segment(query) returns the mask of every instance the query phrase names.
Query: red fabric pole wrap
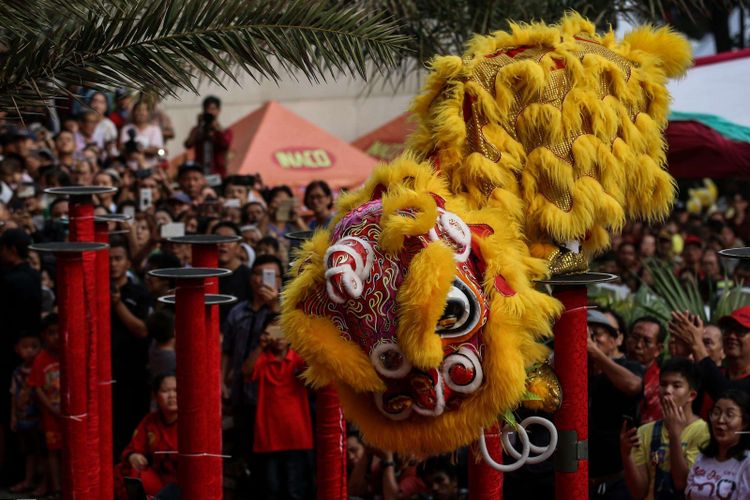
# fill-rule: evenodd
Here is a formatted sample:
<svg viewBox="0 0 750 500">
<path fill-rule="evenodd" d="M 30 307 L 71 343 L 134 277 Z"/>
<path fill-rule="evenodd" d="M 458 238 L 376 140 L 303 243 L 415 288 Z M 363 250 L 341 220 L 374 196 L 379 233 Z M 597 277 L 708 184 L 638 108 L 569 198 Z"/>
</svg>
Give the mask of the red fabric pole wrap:
<svg viewBox="0 0 750 500">
<path fill-rule="evenodd" d="M 206 431 L 208 435 L 209 453 L 217 455 L 222 455 L 222 425 L 221 402 L 221 362 L 219 312 L 218 305 L 207 306 L 206 313 L 206 324 L 203 350 L 205 354 L 206 370 L 206 377 L 203 382 L 206 391 L 206 398 L 204 402 L 206 415 Z M 214 244 L 198 244 L 191 247 L 192 253 L 191 262 L 194 267 L 219 268 L 218 257 L 218 246 Z M 219 489 L 221 489 L 223 474 L 223 464 L 221 459 L 216 459 L 211 472 L 213 478 L 219 482 Z M 212 277 L 205 280 L 206 293 L 211 294 L 219 293 L 218 277 Z"/>
<path fill-rule="evenodd" d="M 502 500 L 502 496 L 503 474 L 490 466 L 483 460 L 478 443 L 474 443 L 470 448 L 470 455 L 468 461 L 469 500 Z M 497 463 L 502 463 L 502 448 L 499 427 L 496 425 L 485 431 L 485 440 L 489 454 Z"/>
<path fill-rule="evenodd" d="M 347 498 L 346 449 L 346 422 L 341 408 L 337 391 L 332 384 L 317 391 L 316 406 L 317 413 L 316 424 L 316 430 L 317 498 L 321 500 L 343 500 Z"/>
<path fill-rule="evenodd" d="M 588 440 L 588 373 L 587 350 L 587 291 L 585 286 L 560 288 L 553 294 L 565 306 L 565 311 L 554 326 L 555 344 L 555 370 L 562 388 L 562 407 L 554 414 L 554 423 L 558 431 L 576 431 L 578 442 Z M 588 500 L 588 459 L 577 461 L 578 467 L 575 472 L 555 471 L 555 488 L 557 500 Z"/>
<path fill-rule="evenodd" d="M 56 260 L 60 338 L 61 416 L 63 439 L 62 483 L 64 499 L 79 500 L 94 498 L 98 492 L 92 489 L 89 466 L 87 401 L 86 380 L 87 370 L 86 359 L 87 329 L 85 321 L 84 274 L 83 257 L 79 254 L 67 254 L 59 253 Z"/>
<path fill-rule="evenodd" d="M 221 457 L 209 457 L 209 444 L 207 428 L 207 415 L 204 403 L 208 396 L 207 384 L 205 379 L 206 369 L 204 346 L 206 313 L 204 296 L 205 292 L 204 279 L 185 279 L 178 281 L 176 289 L 176 313 L 175 322 L 177 338 L 176 346 L 178 410 L 178 479 L 182 500 L 212 500 L 221 498 L 221 475 L 217 478 L 215 472 L 215 463 L 221 464 Z"/>
<path fill-rule="evenodd" d="M 99 492 L 100 472 L 99 442 L 100 438 L 99 413 L 98 334 L 99 318 L 97 305 L 99 296 L 96 285 L 96 252 L 83 252 L 83 259 L 85 323 L 86 330 L 87 356 L 79 361 L 86 364 L 86 386 L 88 423 L 87 430 L 88 470 L 91 491 Z M 79 242 L 95 242 L 94 206 L 91 196 L 71 196 L 69 203 L 70 235 L 70 241 Z"/>
<path fill-rule="evenodd" d="M 112 426 L 112 389 L 110 319 L 111 312 L 109 255 L 109 249 L 96 252 L 96 284 L 98 293 L 96 297 L 98 315 L 97 342 L 98 351 L 97 362 L 99 434 L 98 460 L 100 465 L 99 488 L 100 493 L 98 498 L 107 499 L 113 498 L 114 494 Z M 95 226 L 95 238 L 97 242 L 109 243 L 109 230 L 108 223 L 97 222 Z"/>
</svg>

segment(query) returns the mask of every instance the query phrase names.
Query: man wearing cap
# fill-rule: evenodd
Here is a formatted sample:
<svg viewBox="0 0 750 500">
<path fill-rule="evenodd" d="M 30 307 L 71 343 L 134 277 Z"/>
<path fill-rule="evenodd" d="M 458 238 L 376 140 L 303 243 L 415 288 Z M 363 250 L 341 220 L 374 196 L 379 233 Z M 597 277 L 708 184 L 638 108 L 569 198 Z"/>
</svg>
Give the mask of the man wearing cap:
<svg viewBox="0 0 750 500">
<path fill-rule="evenodd" d="M 701 275 L 701 258 L 703 253 L 702 244 L 702 240 L 697 235 L 687 235 L 684 242 L 684 246 L 682 256 L 683 266 L 679 274 L 690 273 L 697 278 Z"/>
<path fill-rule="evenodd" d="M 206 183 L 202 167 L 198 164 L 191 161 L 187 161 L 179 166 L 177 181 L 181 191 L 188 196 L 193 204 L 197 204 L 203 201 L 202 191 Z"/>
<path fill-rule="evenodd" d="M 689 344 L 702 375 L 705 389 L 714 400 L 723 392 L 729 389 L 735 389 L 750 392 L 750 306 L 744 306 L 719 319 L 718 325 L 722 333 L 723 346 L 726 369 L 721 369 L 711 357 L 703 341 L 704 329 L 700 321 L 690 317 L 687 313 L 673 312 L 674 333 L 679 336 Z"/>
<path fill-rule="evenodd" d="M 619 445 L 619 435 L 624 417 L 634 420 L 637 414 L 638 402 L 641 393 L 643 368 L 639 364 L 624 357 L 618 349 L 624 338 L 615 318 L 591 308 L 588 312 L 589 337 L 588 342 L 588 355 L 590 364 L 589 379 L 589 456 L 590 490 L 591 498 L 627 498 L 627 489 L 624 480 L 622 460 L 616 451 Z"/>
</svg>

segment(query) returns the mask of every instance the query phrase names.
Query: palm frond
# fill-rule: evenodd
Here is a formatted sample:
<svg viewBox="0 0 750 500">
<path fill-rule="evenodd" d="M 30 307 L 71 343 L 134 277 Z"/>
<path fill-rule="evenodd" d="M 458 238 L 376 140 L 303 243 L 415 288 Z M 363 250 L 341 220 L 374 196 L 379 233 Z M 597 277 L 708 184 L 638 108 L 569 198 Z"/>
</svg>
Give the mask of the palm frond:
<svg viewBox="0 0 750 500">
<path fill-rule="evenodd" d="M 670 268 L 654 261 L 649 261 L 644 264 L 654 279 L 654 283 L 653 288 L 656 293 L 663 298 L 672 311 L 689 311 L 695 314 L 705 322 L 709 321 L 708 320 L 705 307 L 697 284 L 695 280 L 690 278 L 680 281 L 674 274 Z"/>
<path fill-rule="evenodd" d="M 11 1 L 0 8 L 8 22 L 0 37 L 3 47 L 0 57 L 0 106 L 7 107 L 12 102 L 37 102 L 64 94 L 69 87 L 110 88 L 123 87 L 160 93 L 174 93 L 177 88 L 195 91 L 196 77 L 200 75 L 220 84 L 223 76 L 234 80 L 242 70 L 257 80 L 264 78 L 278 80 L 282 73 L 302 74 L 313 81 L 342 72 L 367 77 L 368 63 L 377 71 L 384 72 L 395 66 L 401 53 L 407 51 L 406 37 L 398 32 L 397 25 L 382 11 L 369 12 L 359 7 L 333 7 L 327 1 L 219 0 L 208 2 L 200 0 L 68 0 L 37 0 L 38 16 L 30 16 Z"/>
</svg>

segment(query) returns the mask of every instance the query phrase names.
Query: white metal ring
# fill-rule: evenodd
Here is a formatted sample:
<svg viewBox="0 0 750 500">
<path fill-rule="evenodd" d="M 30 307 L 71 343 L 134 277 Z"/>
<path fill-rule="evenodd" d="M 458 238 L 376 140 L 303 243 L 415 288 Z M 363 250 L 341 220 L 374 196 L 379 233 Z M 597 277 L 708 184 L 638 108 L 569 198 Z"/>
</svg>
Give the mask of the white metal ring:
<svg viewBox="0 0 750 500">
<path fill-rule="evenodd" d="M 522 426 L 518 426 L 516 430 L 522 443 L 522 451 L 517 461 L 510 464 L 501 464 L 496 462 L 490 455 L 487 448 L 484 431 L 481 432 L 479 440 L 480 450 L 485 461 L 490 467 L 501 472 L 512 472 L 523 466 L 527 461 L 530 451 L 530 445 L 527 433 Z M 502 438 L 504 444 L 507 440 L 508 426 L 502 430 Z"/>
</svg>

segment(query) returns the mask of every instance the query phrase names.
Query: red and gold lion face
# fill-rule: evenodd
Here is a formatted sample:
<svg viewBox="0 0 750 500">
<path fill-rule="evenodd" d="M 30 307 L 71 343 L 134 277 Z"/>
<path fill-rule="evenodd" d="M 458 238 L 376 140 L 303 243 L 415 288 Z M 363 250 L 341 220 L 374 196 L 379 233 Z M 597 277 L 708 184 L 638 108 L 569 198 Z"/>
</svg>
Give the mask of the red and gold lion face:
<svg viewBox="0 0 750 500">
<path fill-rule="evenodd" d="M 544 353 L 534 341 L 535 335 L 547 333 L 557 303 L 529 286 L 528 274 L 542 276 L 545 263 L 531 258 L 511 227 L 503 227 L 495 210 L 465 211 L 459 200 L 453 199 L 429 165 L 403 160 L 378 169 L 368 186 L 341 203 L 347 208 L 329 232 L 321 232 L 306 244 L 293 269 L 296 276 L 286 291 L 283 308 L 286 334 L 310 366 L 306 377 L 314 384 L 336 383 L 346 413 L 364 433 L 366 439 L 383 448 L 426 453 L 450 450 L 472 441 L 506 409 L 517 405 L 524 391 L 525 369 Z M 490 311 L 504 312 L 493 316 Z"/>
</svg>

